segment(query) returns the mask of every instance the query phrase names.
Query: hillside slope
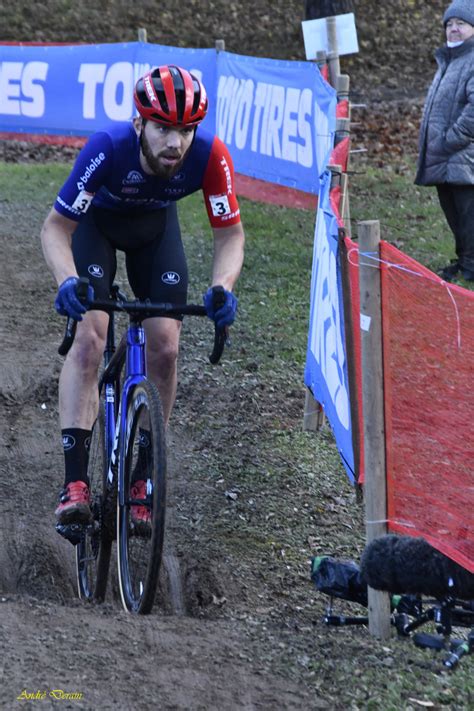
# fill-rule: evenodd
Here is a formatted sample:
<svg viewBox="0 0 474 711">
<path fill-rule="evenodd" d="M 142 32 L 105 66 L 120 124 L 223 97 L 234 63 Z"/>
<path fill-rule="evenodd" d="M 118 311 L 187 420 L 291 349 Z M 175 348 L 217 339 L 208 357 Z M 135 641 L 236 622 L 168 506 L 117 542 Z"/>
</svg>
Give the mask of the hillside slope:
<svg viewBox="0 0 474 711">
<path fill-rule="evenodd" d="M 271 3 L 266 0 L 214 1 L 189 0 L 185 3 L 163 0 L 159 3 L 147 0 L 136 3 L 126 3 L 121 0 L 107 0 L 99 5 L 74 3 L 69 0 L 47 0 L 33 4 L 28 0 L 13 3 L 1 2 L 2 26 L 0 36 L 1 41 L 82 42 L 94 43 L 136 41 L 138 28 L 146 27 L 149 42 L 184 47 L 213 47 L 216 39 L 225 39 L 227 51 L 251 55 L 287 59 L 305 59 L 301 27 L 304 11 L 304 0 L 277 0 Z M 351 73 L 354 91 L 381 98 L 413 96 L 424 92 L 433 72 L 433 50 L 442 40 L 441 16 L 447 3 L 441 0 L 393 0 L 381 3 L 376 0 L 355 0 L 360 53 L 343 59 L 343 70 Z"/>
</svg>

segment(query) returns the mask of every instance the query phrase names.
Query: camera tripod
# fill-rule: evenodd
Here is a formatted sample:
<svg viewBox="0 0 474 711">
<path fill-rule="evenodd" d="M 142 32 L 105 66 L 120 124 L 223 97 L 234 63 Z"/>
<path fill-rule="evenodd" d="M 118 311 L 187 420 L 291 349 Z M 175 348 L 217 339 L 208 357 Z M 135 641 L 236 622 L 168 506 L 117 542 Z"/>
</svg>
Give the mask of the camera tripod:
<svg viewBox="0 0 474 711">
<path fill-rule="evenodd" d="M 420 595 L 407 594 L 403 595 L 391 595 L 391 622 L 400 637 L 413 637 L 415 646 L 447 652 L 448 656 L 443 661 L 443 666 L 449 669 L 454 669 L 462 657 L 474 653 L 474 601 L 464 601 L 451 596 L 435 599 L 425 599 Z M 329 557 L 313 558 L 312 578 L 318 590 L 329 597 L 329 603 L 322 621 L 329 626 L 368 625 L 368 616 L 350 616 L 335 614 L 333 604 L 336 598 L 368 607 L 367 587 L 361 578 L 358 565 L 351 561 L 338 561 Z M 466 639 L 452 638 L 453 628 L 471 628 Z M 427 623 L 435 623 L 437 634 L 414 632 Z"/>
</svg>

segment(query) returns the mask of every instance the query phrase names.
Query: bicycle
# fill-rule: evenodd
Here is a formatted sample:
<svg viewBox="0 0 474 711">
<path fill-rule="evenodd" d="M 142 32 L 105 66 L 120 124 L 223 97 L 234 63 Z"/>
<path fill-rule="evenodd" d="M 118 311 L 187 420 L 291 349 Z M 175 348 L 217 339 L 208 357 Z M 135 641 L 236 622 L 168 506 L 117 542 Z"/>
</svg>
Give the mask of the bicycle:
<svg viewBox="0 0 474 711">
<path fill-rule="evenodd" d="M 56 525 L 57 531 L 76 546 L 76 567 L 79 598 L 102 601 L 105 597 L 113 543 L 116 539 L 120 595 L 124 609 L 131 613 L 148 614 L 154 603 L 162 557 L 166 500 L 166 444 L 160 396 L 157 388 L 146 376 L 144 319 L 151 316 L 206 315 L 205 306 L 190 304 L 185 305 L 131 301 L 114 284 L 111 299 L 95 299 L 89 308 L 106 311 L 110 316 L 103 360 L 104 367 L 99 382 L 99 413 L 93 428 L 89 452 L 88 475 L 90 483 L 92 520 L 86 524 Z M 213 351 L 208 358 L 215 365 L 221 357 L 227 336 L 226 329 L 216 328 Z M 59 355 L 66 355 L 73 343 L 77 322 L 68 317 L 64 338 L 58 349 Z M 115 343 L 115 312 L 128 313 L 129 324 L 117 347 Z M 223 287 L 213 287 L 213 298 L 216 311 L 225 302 Z M 134 486 L 138 477 L 146 480 L 146 498 L 138 498 Z M 88 279 L 81 277 L 78 288 L 79 298 L 86 299 Z M 141 521 L 134 520 L 133 509 L 142 511 Z"/>
</svg>

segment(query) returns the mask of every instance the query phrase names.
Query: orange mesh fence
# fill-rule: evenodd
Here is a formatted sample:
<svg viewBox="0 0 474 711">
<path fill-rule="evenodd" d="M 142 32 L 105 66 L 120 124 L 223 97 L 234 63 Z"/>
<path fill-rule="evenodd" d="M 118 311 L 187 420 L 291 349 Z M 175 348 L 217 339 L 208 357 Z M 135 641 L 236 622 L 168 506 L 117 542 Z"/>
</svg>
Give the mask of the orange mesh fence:
<svg viewBox="0 0 474 711">
<path fill-rule="evenodd" d="M 345 137 L 334 147 L 331 153 L 329 164 L 332 165 L 337 165 L 341 166 L 343 173 L 347 171 L 349 155 L 350 145 L 350 137 Z"/>
<path fill-rule="evenodd" d="M 349 101 L 346 99 L 342 99 L 344 100 L 339 100 L 336 106 L 336 118 L 349 118 Z"/>
<path fill-rule="evenodd" d="M 436 548 L 474 573 L 474 419 L 470 409 L 474 370 L 474 293 L 460 287 L 448 284 L 391 245 L 382 241 L 380 254 L 382 262 L 382 302 L 388 513 L 390 531 L 411 535 L 420 535 Z"/>
<path fill-rule="evenodd" d="M 474 419 L 470 411 L 471 390 L 474 372 L 474 292 L 446 283 L 430 271 L 392 246 L 382 241 L 380 251 L 381 269 L 385 413 L 388 525 L 391 532 L 421 537 L 474 574 Z M 359 271 L 358 245 L 346 237 L 344 243 L 349 265 L 349 283 L 353 326 L 352 353 L 356 375 L 356 385 L 359 430 L 359 483 L 363 482 L 364 465 L 363 452 Z M 379 268 L 379 261 L 374 259 L 374 267 Z"/>
</svg>

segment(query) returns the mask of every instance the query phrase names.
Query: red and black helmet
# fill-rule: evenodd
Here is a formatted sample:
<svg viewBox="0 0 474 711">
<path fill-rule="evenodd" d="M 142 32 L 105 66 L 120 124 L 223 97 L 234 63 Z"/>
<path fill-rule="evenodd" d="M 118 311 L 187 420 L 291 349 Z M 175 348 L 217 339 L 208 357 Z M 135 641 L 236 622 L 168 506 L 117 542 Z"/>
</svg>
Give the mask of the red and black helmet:
<svg viewBox="0 0 474 711">
<path fill-rule="evenodd" d="M 185 126 L 193 126 L 199 124 L 206 116 L 208 105 L 206 92 L 201 82 L 187 70 L 173 65 L 164 65 L 154 69 L 138 80 L 134 92 L 134 101 L 139 114 L 145 119 L 165 125 L 178 127 Z"/>
</svg>

